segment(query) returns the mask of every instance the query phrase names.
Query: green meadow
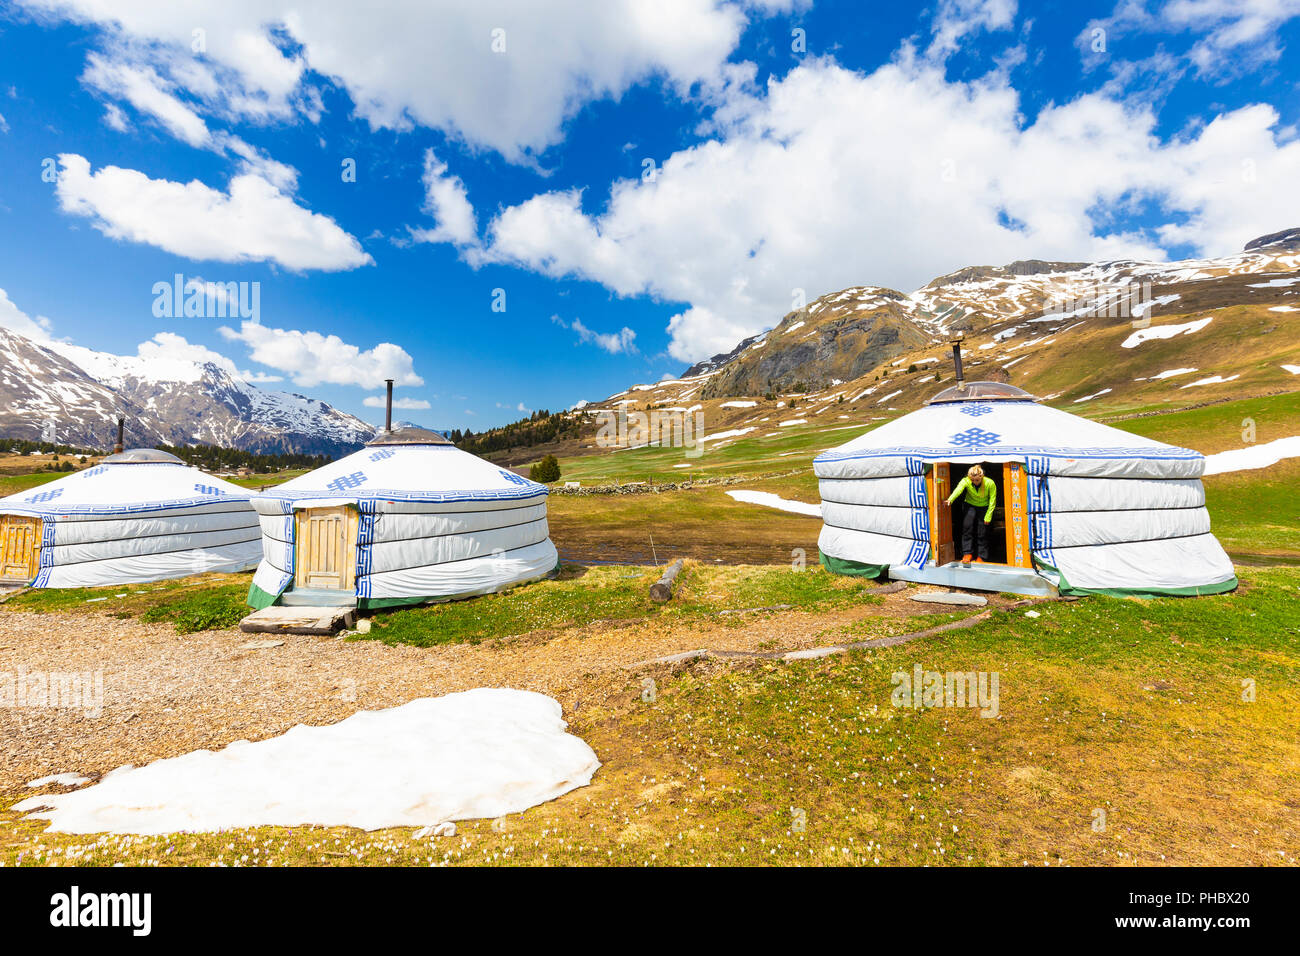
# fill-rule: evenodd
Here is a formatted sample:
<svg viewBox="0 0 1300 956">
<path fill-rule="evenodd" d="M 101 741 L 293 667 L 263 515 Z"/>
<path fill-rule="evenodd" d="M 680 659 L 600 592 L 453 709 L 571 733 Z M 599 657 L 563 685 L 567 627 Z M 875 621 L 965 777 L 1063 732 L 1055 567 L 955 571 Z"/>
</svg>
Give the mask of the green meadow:
<svg viewBox="0 0 1300 956">
<path fill-rule="evenodd" d="M 5 810 L 17 797 L 0 800 L 7 827 L 0 848 L 4 865 L 220 864 L 235 865 L 888 865 L 1296 865 L 1300 833 L 1300 742 L 1288 731 L 1300 702 L 1300 569 L 1249 569 L 1236 594 L 1194 599 L 1125 600 L 1097 598 L 994 613 L 978 626 L 898 646 L 809 661 L 652 665 L 632 670 L 603 697 L 569 716 L 570 729 L 593 746 L 604 764 L 589 787 L 498 821 L 461 821 L 455 837 L 431 838 L 406 828 L 366 832 L 340 827 L 263 828 L 161 837 L 86 837 L 51 834 Z M 997 674 L 996 706 L 898 706 L 899 678 L 917 669 Z M 654 678 L 656 694 L 645 694 L 645 679 Z"/>
</svg>

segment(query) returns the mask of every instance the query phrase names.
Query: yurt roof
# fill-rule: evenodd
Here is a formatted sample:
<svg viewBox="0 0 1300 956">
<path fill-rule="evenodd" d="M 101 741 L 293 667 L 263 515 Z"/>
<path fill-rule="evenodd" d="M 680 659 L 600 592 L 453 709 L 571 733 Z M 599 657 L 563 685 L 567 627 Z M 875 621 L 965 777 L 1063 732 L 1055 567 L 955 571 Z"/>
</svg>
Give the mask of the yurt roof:
<svg viewBox="0 0 1300 956">
<path fill-rule="evenodd" d="M 546 493 L 546 487 L 459 449 L 444 439 L 439 442 L 374 441 L 359 451 L 259 494 L 255 498 L 287 501 L 337 499 L 343 501 L 379 500 L 430 502 L 519 499 Z M 412 437 L 410 433 L 419 429 L 403 429 L 392 434 Z"/>
<path fill-rule="evenodd" d="M 367 443 L 367 447 L 403 445 L 449 445 L 453 444 L 446 437 L 439 433 L 414 426 L 408 426 L 387 431 L 381 431 Z"/>
<path fill-rule="evenodd" d="M 887 423 L 815 458 L 816 465 L 875 459 L 918 459 L 922 461 L 1027 461 L 1031 471 L 1062 473 L 1067 471 L 1137 477 L 1199 477 L 1203 469 L 1203 456 L 1195 451 L 1158 442 L 1025 399 L 939 401 Z M 1033 459 L 1054 461 L 1053 467 L 1033 467 Z"/>
<path fill-rule="evenodd" d="M 191 507 L 225 501 L 246 501 L 252 496 L 249 491 L 190 466 L 170 454 L 153 449 L 134 449 L 104 459 L 97 465 L 40 486 L 0 499 L 0 512 L 45 516 L 141 513 Z"/>
<path fill-rule="evenodd" d="M 967 382 L 963 381 L 942 391 L 929 400 L 929 405 L 978 400 L 989 401 L 1037 401 L 1036 397 L 1022 389 L 1006 383 L 983 381 Z"/>
<path fill-rule="evenodd" d="M 101 460 L 101 464 L 185 464 L 182 460 L 176 456 L 158 449 L 134 448 L 110 455 Z"/>
</svg>

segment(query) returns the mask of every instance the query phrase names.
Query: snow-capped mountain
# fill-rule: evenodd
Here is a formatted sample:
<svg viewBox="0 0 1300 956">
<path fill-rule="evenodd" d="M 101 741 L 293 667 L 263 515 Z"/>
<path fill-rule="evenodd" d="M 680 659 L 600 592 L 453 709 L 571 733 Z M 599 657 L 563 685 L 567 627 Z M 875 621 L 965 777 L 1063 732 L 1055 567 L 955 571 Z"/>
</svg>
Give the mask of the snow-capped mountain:
<svg viewBox="0 0 1300 956">
<path fill-rule="evenodd" d="M 607 400 L 625 399 L 638 389 L 655 388 L 657 401 L 677 389 L 676 401 L 760 395 L 769 392 L 832 387 L 897 364 L 902 357 L 921 353 L 959 331 L 971 339 L 1003 342 L 1035 331 L 1047 334 L 1079 328 L 1087 317 L 1131 319 L 1189 312 L 1206 313 L 1235 306 L 1271 307 L 1280 319 L 1292 306 L 1279 305 L 1278 295 L 1297 291 L 1295 275 L 1300 268 L 1300 227 L 1252 239 L 1240 253 L 1214 258 L 1161 262 L 1121 260 L 1094 263 L 1029 260 L 1002 266 L 971 266 L 937 278 L 908 295 L 876 286 L 855 287 L 824 295 L 785 316 L 771 329 L 742 340 L 733 350 L 692 366 L 674 384 L 634 387 Z"/>
<path fill-rule="evenodd" d="M 613 409 L 702 412 L 718 441 L 818 420 L 850 418 L 870 409 L 872 420 L 918 406 L 952 378 L 950 342 L 960 332 L 967 378 L 1014 382 L 1047 400 L 1067 404 L 1187 401 L 1206 395 L 1210 400 L 1294 391 L 1300 370 L 1296 322 L 1300 315 L 1300 227 L 1252 239 L 1240 253 L 1212 258 L 1163 262 L 1124 260 L 1089 263 L 1030 260 L 999 266 L 971 266 L 935 279 L 908 295 L 873 285 L 853 287 L 819 297 L 731 350 L 687 370 L 681 378 L 635 386 L 581 408 L 586 416 Z"/>
<path fill-rule="evenodd" d="M 210 444 L 264 453 L 289 452 L 334 455 L 354 450 L 374 434 L 374 426 L 327 404 L 301 395 L 263 390 L 236 377 L 218 364 L 173 358 L 119 356 L 61 342 L 41 343 L 0 327 L 0 436 L 36 440 L 44 438 L 78 446 L 106 448 L 114 444 L 117 414 L 126 415 L 127 445 Z"/>
</svg>

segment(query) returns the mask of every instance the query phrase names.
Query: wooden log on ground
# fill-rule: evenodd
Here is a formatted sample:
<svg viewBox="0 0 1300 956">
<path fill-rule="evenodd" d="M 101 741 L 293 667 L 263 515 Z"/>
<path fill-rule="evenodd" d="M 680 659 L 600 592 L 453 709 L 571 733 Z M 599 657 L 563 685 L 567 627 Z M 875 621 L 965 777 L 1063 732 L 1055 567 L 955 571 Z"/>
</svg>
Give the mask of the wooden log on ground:
<svg viewBox="0 0 1300 956">
<path fill-rule="evenodd" d="M 651 599 L 658 603 L 664 603 L 671 599 L 673 582 L 682 569 L 684 563 L 683 559 L 677 559 L 667 568 L 662 576 L 651 587 L 649 593 Z"/>
</svg>

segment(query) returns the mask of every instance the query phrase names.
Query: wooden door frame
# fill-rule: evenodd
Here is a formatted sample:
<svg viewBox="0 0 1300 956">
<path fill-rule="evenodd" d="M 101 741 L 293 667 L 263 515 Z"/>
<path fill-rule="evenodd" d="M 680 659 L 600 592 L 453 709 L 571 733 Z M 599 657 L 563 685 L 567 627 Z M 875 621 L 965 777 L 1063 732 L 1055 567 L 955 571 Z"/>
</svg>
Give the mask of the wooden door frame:
<svg viewBox="0 0 1300 956">
<path fill-rule="evenodd" d="M 1028 510 L 1027 473 L 1024 462 L 1006 461 L 1001 463 L 1002 471 L 999 492 L 1002 496 L 1006 546 L 1005 566 L 1033 568 Z M 951 560 L 955 560 L 957 550 L 953 540 L 951 512 L 946 500 L 952 489 L 951 462 L 932 462 L 927 478 L 930 507 L 931 557 L 937 567 L 946 564 L 942 548 L 952 548 Z"/>
<path fill-rule="evenodd" d="M 1004 518 L 1006 541 L 1006 565 L 1013 567 L 1033 568 L 1029 530 L 1027 474 L 1024 462 L 1007 461 L 1003 463 L 1004 495 Z"/>
<path fill-rule="evenodd" d="M 956 547 L 953 541 L 953 533 L 950 507 L 945 501 L 951 493 L 951 462 L 933 462 L 927 476 L 930 511 L 930 528 L 931 558 L 936 568 L 956 559 Z"/>
<path fill-rule="evenodd" d="M 39 572 L 40 551 L 44 528 L 44 519 L 36 516 L 12 514 L 2 514 L 0 518 L 0 579 L 29 581 L 35 578 Z M 27 551 L 27 558 L 24 564 L 24 574 L 20 576 L 8 576 L 4 574 L 8 561 L 8 554 L 10 529 L 18 526 L 27 526 L 31 535 L 31 544 Z"/>
<path fill-rule="evenodd" d="M 356 587 L 356 568 L 360 511 L 356 506 L 351 504 L 296 508 L 294 512 L 294 531 L 295 539 L 293 588 L 300 590 L 336 590 L 344 592 L 354 592 Z M 303 531 L 305 520 L 311 517 L 313 512 L 339 512 L 343 519 L 342 528 L 343 539 L 340 544 L 342 549 L 339 583 L 336 587 L 310 583 L 311 568 L 307 567 L 308 551 L 307 544 Z"/>
</svg>

